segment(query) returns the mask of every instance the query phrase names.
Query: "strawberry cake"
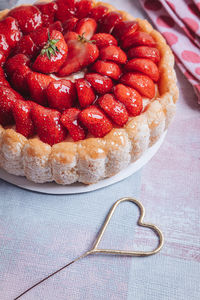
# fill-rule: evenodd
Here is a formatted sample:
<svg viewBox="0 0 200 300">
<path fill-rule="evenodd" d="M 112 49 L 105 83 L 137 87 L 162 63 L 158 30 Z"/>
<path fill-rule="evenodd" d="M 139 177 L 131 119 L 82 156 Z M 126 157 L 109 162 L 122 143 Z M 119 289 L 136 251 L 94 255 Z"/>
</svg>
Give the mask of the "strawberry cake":
<svg viewBox="0 0 200 300">
<path fill-rule="evenodd" d="M 54 181 L 59 184 L 67 185 L 76 182 L 88 184 L 94 183 L 104 178 L 112 176 L 142 156 L 144 152 L 156 142 L 167 128 L 174 115 L 178 92 L 174 67 L 174 57 L 164 38 L 145 20 L 135 18 L 123 11 L 119 11 L 111 5 L 90 0 L 58 0 L 37 2 L 32 5 L 24 5 L 0 12 L 0 167 L 12 174 L 25 177 L 32 182 L 41 183 Z"/>
</svg>

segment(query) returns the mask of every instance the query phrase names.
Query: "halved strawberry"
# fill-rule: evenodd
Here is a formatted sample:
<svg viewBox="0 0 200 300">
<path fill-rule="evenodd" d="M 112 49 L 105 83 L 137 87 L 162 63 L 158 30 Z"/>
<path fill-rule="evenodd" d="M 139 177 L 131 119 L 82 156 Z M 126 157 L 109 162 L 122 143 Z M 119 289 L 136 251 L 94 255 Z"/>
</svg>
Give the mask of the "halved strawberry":
<svg viewBox="0 0 200 300">
<path fill-rule="evenodd" d="M 111 122 L 101 110 L 95 106 L 88 106 L 90 107 L 86 108 L 80 112 L 79 117 L 79 119 L 84 126 L 88 129 L 90 133 L 94 135 L 96 137 L 103 137 L 111 131 L 113 127 Z"/>
<path fill-rule="evenodd" d="M 34 69 L 33 70 L 44 73 L 50 73 L 57 72 L 59 69 L 63 64 L 67 56 L 68 51 L 68 47 L 65 41 L 63 36 L 61 32 L 54 30 L 56 31 L 51 31 L 53 32 L 49 34 L 49 38 L 46 44 L 39 55 L 37 57 L 32 67 Z"/>
<path fill-rule="evenodd" d="M 19 54 L 19 53 L 24 54 L 28 57 L 32 58 L 33 57 L 37 54 L 37 48 L 30 35 L 25 35 L 27 36 L 23 36 L 17 44 L 15 48 L 13 53 L 14 55 Z"/>
<path fill-rule="evenodd" d="M 92 0 L 80 0 L 75 3 L 76 11 L 76 17 L 80 19 L 87 17 L 92 8 L 93 4 Z"/>
<path fill-rule="evenodd" d="M 107 14 L 108 10 L 108 7 L 102 5 L 98 5 L 94 7 L 93 7 L 89 13 L 89 17 L 93 18 L 97 23 L 102 17 L 103 17 Z"/>
<path fill-rule="evenodd" d="M 30 62 L 30 60 L 26 55 L 22 54 L 18 54 L 14 56 L 7 60 L 6 64 L 5 65 L 5 69 L 8 76 L 10 76 L 19 68 L 23 65 L 29 66 Z"/>
<path fill-rule="evenodd" d="M 4 71 L 2 67 L 0 67 L 0 85 L 2 85 L 10 87 L 10 85 L 6 78 Z"/>
<path fill-rule="evenodd" d="M 11 88 L 7 86 L 0 85 L 0 124 L 4 126 L 12 124 L 14 121 L 12 111 L 12 107 L 13 103 L 19 100 L 23 100 L 23 97 L 14 90 Z"/>
<path fill-rule="evenodd" d="M 117 23 L 114 28 L 112 34 L 118 39 L 123 39 L 127 38 L 127 36 L 135 32 L 138 28 L 139 27 L 137 22 L 135 21 L 122 21 L 118 23 Z"/>
<path fill-rule="evenodd" d="M 42 26 L 42 22 L 41 13 L 37 7 L 30 5 L 23 5 L 14 8 L 10 10 L 8 16 L 10 16 L 16 19 L 22 32 L 25 34 L 28 34 L 39 27 Z"/>
<path fill-rule="evenodd" d="M 13 72 L 10 78 L 11 83 L 13 88 L 18 91 L 22 93 L 24 95 L 28 95 L 29 91 L 29 89 L 27 83 L 27 76 L 31 71 L 31 69 L 29 67 L 25 65 L 21 65 Z"/>
<path fill-rule="evenodd" d="M 126 108 L 130 115 L 135 116 L 139 115 L 142 111 L 143 107 L 143 101 L 141 95 L 134 89 L 130 87 L 128 87 L 122 84 L 118 84 L 114 87 L 113 91 L 116 98 L 125 105 Z"/>
<path fill-rule="evenodd" d="M 39 28 L 32 32 L 30 34 L 31 37 L 36 46 L 37 46 L 38 50 L 40 50 L 44 47 L 47 42 L 48 38 L 48 28 L 44 27 L 39 27 Z"/>
<path fill-rule="evenodd" d="M 123 75 L 120 80 L 123 84 L 130 86 L 137 90 L 140 94 L 146 97 L 151 99 L 152 98 L 155 96 L 155 85 L 151 78 L 147 76 L 140 73 L 127 73 Z"/>
<path fill-rule="evenodd" d="M 74 141 L 77 141 L 85 139 L 86 135 L 85 136 L 85 131 L 78 121 L 78 117 L 81 111 L 79 109 L 75 108 L 70 108 L 66 110 L 63 113 L 60 120 L 64 127 L 66 127 L 69 132 L 69 133 Z"/>
<path fill-rule="evenodd" d="M 121 69 L 120 68 L 116 63 L 112 62 L 108 61 L 110 62 L 99 60 L 95 62 L 91 69 L 93 71 L 102 75 L 105 75 L 110 77 L 115 80 L 118 80 L 120 77 L 122 73 Z"/>
<path fill-rule="evenodd" d="M 151 60 L 155 63 L 158 63 L 160 60 L 160 53 L 158 49 L 153 47 L 143 46 L 139 46 L 137 47 L 131 48 L 128 52 L 128 56 L 130 59 L 133 58 L 146 58 Z"/>
<path fill-rule="evenodd" d="M 103 110 L 111 119 L 114 123 L 120 126 L 123 126 L 128 120 L 128 113 L 125 107 L 122 103 L 115 99 L 113 95 L 111 94 L 106 94 L 104 95 L 98 99 L 98 103 L 99 105 Z"/>
<path fill-rule="evenodd" d="M 70 17 L 70 18 L 66 20 L 63 24 L 63 28 L 64 34 L 68 32 L 69 31 L 75 31 L 75 28 L 78 21 L 78 18 L 74 17 Z"/>
<path fill-rule="evenodd" d="M 115 45 L 115 46 L 117 45 L 117 41 L 111 34 L 105 33 L 99 33 L 95 34 L 92 38 L 92 40 L 94 40 L 97 47 L 100 49 L 107 46 L 111 45 Z"/>
<path fill-rule="evenodd" d="M 76 98 L 76 93 L 75 84 L 69 80 L 68 80 L 62 79 L 64 80 L 56 80 L 51 82 L 48 86 L 46 90 L 47 97 L 48 99 L 48 103 L 51 108 L 54 108 L 60 111 L 64 111 L 64 110 L 73 106 L 75 102 Z"/>
<path fill-rule="evenodd" d="M 19 100 L 15 102 L 14 102 L 12 106 L 12 110 L 15 121 L 16 127 L 16 131 L 21 134 L 28 138 L 34 135 L 35 131 L 33 123 L 31 116 L 32 102 L 30 101 Z"/>
<path fill-rule="evenodd" d="M 20 39 L 22 35 L 16 20 L 15 19 L 11 17 L 8 17 L 1 21 L 0 22 L 0 34 L 2 34 L 5 36 L 7 44 L 9 45 L 9 47 L 13 48 L 17 43 Z"/>
<path fill-rule="evenodd" d="M 83 36 L 81 36 L 74 32 L 69 32 L 65 35 L 65 39 L 69 50 L 67 58 L 65 62 L 58 72 L 57 75 L 60 77 L 66 76 L 72 73 L 79 71 L 84 67 L 92 63 L 96 60 L 99 55 L 99 51 L 95 44 L 94 44 L 89 41 Z"/>
<path fill-rule="evenodd" d="M 77 79 L 75 83 L 76 84 L 76 88 L 78 97 L 78 100 L 81 107 L 86 107 L 92 104 L 95 100 L 96 96 L 90 84 L 87 80 L 83 79 Z"/>
<path fill-rule="evenodd" d="M 31 113 L 34 126 L 39 137 L 44 143 L 48 143 L 51 146 L 64 140 L 66 136 L 66 130 L 63 126 L 60 121 L 61 115 L 61 113 L 56 110 L 43 107 L 43 106 L 36 104 L 32 105 L 32 109 Z"/>
<path fill-rule="evenodd" d="M 6 38 L 4 34 L 0 34 L 0 52 L 1 52 L 3 56 L 4 54 L 6 58 L 9 53 L 10 48 L 6 40 Z"/>
<path fill-rule="evenodd" d="M 34 4 L 40 11 L 42 14 L 42 20 L 43 26 L 47 27 L 54 22 L 55 14 L 58 9 L 58 7 L 56 3 L 54 2 L 40 2 L 35 4 Z"/>
<path fill-rule="evenodd" d="M 150 77 L 153 81 L 158 81 L 159 77 L 159 71 L 157 65 L 152 61 L 148 59 L 142 58 L 136 58 L 127 62 L 126 66 L 125 64 L 125 69 L 128 71 L 137 71 L 145 74 Z"/>
<path fill-rule="evenodd" d="M 34 72 L 32 72 L 27 75 L 27 81 L 30 94 L 32 99 L 36 102 L 40 104 L 45 106 L 47 105 L 47 101 L 46 90 L 48 86 L 54 79 L 51 77 L 50 76 Z"/>
<path fill-rule="evenodd" d="M 124 64 L 127 60 L 127 57 L 125 53 L 121 48 L 114 45 L 110 45 L 110 46 L 105 47 L 101 49 L 100 48 L 100 53 L 99 58 L 102 60 L 108 60 L 113 61 L 120 64 Z"/>
<path fill-rule="evenodd" d="M 135 33 L 129 34 L 127 38 L 122 40 L 121 43 L 122 48 L 129 48 L 135 46 L 141 46 L 143 45 L 153 47 L 157 44 L 150 34 L 146 33 L 147 32 L 136 31 Z"/>
<path fill-rule="evenodd" d="M 91 38 L 94 34 L 96 30 L 97 26 L 97 24 L 95 20 L 91 18 L 84 18 L 80 20 L 79 20 L 76 26 L 76 31 L 79 35 L 83 35 L 84 33 L 84 37 L 87 39 L 91 39 Z"/>
<path fill-rule="evenodd" d="M 101 74 L 95 73 L 89 73 L 85 75 L 86 80 L 89 82 L 96 91 L 96 92 L 100 94 L 104 94 L 110 92 L 113 87 L 113 83 L 111 79 L 109 77 L 100 75 Z"/>
<path fill-rule="evenodd" d="M 107 14 L 102 18 L 100 23 L 99 26 L 99 32 L 107 33 L 111 33 L 114 27 L 118 23 L 122 20 L 122 15 L 120 13 L 113 11 Z"/>
<path fill-rule="evenodd" d="M 54 30 L 60 31 L 62 34 L 63 30 L 63 27 L 61 22 L 59 21 L 57 21 L 55 22 L 51 24 L 50 23 L 49 29 L 50 33 Z"/>
<path fill-rule="evenodd" d="M 57 10 L 55 15 L 56 19 L 62 22 L 66 21 L 66 20 L 75 14 L 75 0 L 58 0 L 56 1 L 58 8 L 58 10 Z"/>
</svg>

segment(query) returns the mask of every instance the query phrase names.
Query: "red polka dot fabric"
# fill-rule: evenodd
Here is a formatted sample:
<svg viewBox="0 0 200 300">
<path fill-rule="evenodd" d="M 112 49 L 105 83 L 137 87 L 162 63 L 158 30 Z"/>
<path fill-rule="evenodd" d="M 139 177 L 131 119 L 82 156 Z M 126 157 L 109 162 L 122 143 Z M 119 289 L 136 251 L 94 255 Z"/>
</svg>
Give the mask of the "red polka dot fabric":
<svg viewBox="0 0 200 300">
<path fill-rule="evenodd" d="M 198 102 L 200 105 L 200 0 L 180 0 L 176 1 L 170 0 L 171 1 L 163 0 L 140 0 L 142 6 L 157 28 L 162 34 L 174 53 L 177 64 L 186 77 L 193 86 L 198 98 Z"/>
</svg>

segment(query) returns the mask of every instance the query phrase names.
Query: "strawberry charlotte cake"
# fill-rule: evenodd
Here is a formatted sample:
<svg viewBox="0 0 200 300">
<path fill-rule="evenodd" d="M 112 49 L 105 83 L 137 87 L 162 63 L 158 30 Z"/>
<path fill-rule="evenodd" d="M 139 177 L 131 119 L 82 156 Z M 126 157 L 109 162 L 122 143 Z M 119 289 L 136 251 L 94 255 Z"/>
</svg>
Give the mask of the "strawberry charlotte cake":
<svg viewBox="0 0 200 300">
<path fill-rule="evenodd" d="M 112 176 L 136 160 L 159 139 L 173 118 L 178 94 L 174 69 L 174 58 L 163 37 L 145 20 L 134 18 L 123 11 L 119 11 L 110 5 L 89 0 L 59 0 L 55 1 L 36 2 L 32 5 L 24 5 L 0 12 L 0 163 L 0 167 L 12 174 L 24 176 L 31 181 L 41 183 L 54 181 L 60 184 L 67 185 L 78 181 L 87 184 L 95 183 L 104 178 Z"/>
</svg>

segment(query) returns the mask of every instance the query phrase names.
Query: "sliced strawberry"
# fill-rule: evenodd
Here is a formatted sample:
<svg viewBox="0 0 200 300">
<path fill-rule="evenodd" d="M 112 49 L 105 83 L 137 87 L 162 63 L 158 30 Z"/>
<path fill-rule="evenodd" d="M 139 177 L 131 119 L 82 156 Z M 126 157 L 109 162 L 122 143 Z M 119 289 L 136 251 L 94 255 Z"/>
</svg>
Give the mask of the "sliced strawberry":
<svg viewBox="0 0 200 300">
<path fill-rule="evenodd" d="M 115 45 L 115 46 L 117 45 L 117 41 L 111 34 L 105 33 L 98 33 L 94 35 L 92 39 L 93 40 L 95 41 L 96 46 L 100 49 L 107 46 L 111 45 Z"/>
<path fill-rule="evenodd" d="M 87 80 L 83 79 L 77 79 L 76 82 L 76 87 L 78 98 L 79 103 L 81 107 L 86 107 L 92 104 L 95 100 L 96 96 L 90 84 Z"/>
<path fill-rule="evenodd" d="M 91 38 L 94 34 L 96 30 L 97 26 L 97 24 L 95 20 L 91 18 L 84 18 L 80 20 L 79 20 L 76 26 L 76 31 L 79 35 L 83 35 L 84 33 L 84 37 L 87 39 L 91 39 Z"/>
<path fill-rule="evenodd" d="M 122 20 L 122 15 L 120 13 L 113 11 L 107 14 L 102 18 L 100 23 L 99 26 L 99 31 L 105 33 L 111 33 L 114 27 L 118 23 Z"/>
<path fill-rule="evenodd" d="M 36 104 L 32 106 L 32 109 L 31 113 L 34 126 L 39 137 L 44 143 L 48 143 L 51 146 L 64 140 L 66 136 L 66 130 L 63 126 L 60 121 L 61 113 L 56 110 L 47 108 L 45 108 L 40 105 Z"/>
<path fill-rule="evenodd" d="M 18 91 L 22 93 L 24 95 L 28 95 L 29 91 L 29 89 L 27 83 L 27 76 L 31 71 L 31 70 L 28 66 L 24 65 L 22 65 L 16 69 L 11 76 L 10 80 L 13 88 Z"/>
<path fill-rule="evenodd" d="M 75 14 L 75 0 L 58 0 L 56 1 L 58 8 L 57 12 L 56 10 L 56 16 L 55 14 L 56 19 L 62 22 L 66 21 L 69 18 Z"/>
<path fill-rule="evenodd" d="M 28 138 L 34 135 L 35 131 L 33 123 L 31 116 L 32 103 L 31 101 L 27 101 L 19 100 L 15 102 L 14 102 L 12 106 L 12 110 L 15 121 L 16 127 L 16 131 L 21 134 Z"/>
<path fill-rule="evenodd" d="M 68 108 L 72 107 L 76 99 L 76 95 L 75 84 L 69 80 L 68 80 L 62 79 L 64 80 L 56 80 L 51 82 L 48 86 L 46 92 L 48 100 L 48 103 L 51 108 L 54 108 L 60 111 L 63 111 Z"/>
<path fill-rule="evenodd" d="M 34 69 L 33 70 L 44 73 L 50 73 L 57 72 L 59 69 L 63 64 L 67 56 L 68 48 L 68 47 L 61 32 L 55 30 L 51 33 L 46 45 L 44 47 L 41 51 L 41 52 L 37 57 L 32 67 Z"/>
<path fill-rule="evenodd" d="M 121 102 L 124 104 L 126 108 L 130 115 L 135 116 L 139 115 L 142 111 L 143 107 L 143 101 L 141 95 L 134 89 L 130 87 L 128 87 L 122 84 L 117 84 L 113 89 L 115 97 Z"/>
<path fill-rule="evenodd" d="M 120 64 L 124 64 L 127 60 L 127 57 L 125 53 L 121 48 L 114 45 L 110 45 L 110 46 L 105 47 L 101 49 L 100 48 L 100 53 L 99 58 L 102 60 L 108 60 L 113 61 Z"/>
<path fill-rule="evenodd" d="M 131 48 L 128 52 L 128 56 L 130 59 L 133 58 L 144 58 L 151 59 L 154 63 L 158 63 L 160 60 L 160 54 L 158 49 L 156 48 L 145 46 L 139 46 L 137 47 Z"/>
<path fill-rule="evenodd" d="M 6 72 L 8 76 L 10 76 L 19 68 L 23 65 L 29 66 L 30 62 L 30 60 L 26 55 L 22 54 L 18 54 L 14 56 L 9 59 L 8 60 L 5 65 Z"/>
<path fill-rule="evenodd" d="M 142 58 L 136 58 L 127 62 L 125 69 L 128 71 L 137 71 L 145 74 L 150 77 L 153 81 L 158 81 L 159 77 L 159 71 L 157 65 L 152 61 L 148 59 Z"/>
<path fill-rule="evenodd" d="M 123 126 L 128 120 L 128 113 L 125 107 L 122 103 L 115 99 L 113 95 L 111 94 L 106 94 L 104 95 L 98 99 L 98 103 L 101 108 L 110 118 L 114 123 L 120 126 Z"/>
<path fill-rule="evenodd" d="M 9 13 L 8 15 L 16 19 L 22 32 L 25 34 L 28 34 L 39 27 L 42 26 L 42 22 L 41 13 L 37 7 L 30 5 L 23 5 L 12 9 Z"/>
<path fill-rule="evenodd" d="M 35 4 L 35 6 L 39 9 L 42 14 L 42 20 L 43 26 L 47 27 L 54 22 L 54 20 L 55 14 L 58 9 L 58 7 L 56 3 L 54 2 L 40 2 Z"/>
<path fill-rule="evenodd" d="M 3 34 L 5 37 L 6 41 L 9 46 L 9 47 L 13 48 L 17 43 L 20 39 L 22 35 L 17 23 L 17 22 L 14 18 L 10 17 L 8 17 L 1 21 L 0 22 L 0 34 Z"/>
<path fill-rule="evenodd" d="M 66 76 L 72 73 L 79 71 L 84 67 L 92 63 L 97 59 L 99 55 L 99 51 L 95 44 L 94 44 L 90 42 L 83 36 L 81 36 L 74 32 L 68 32 L 65 36 L 65 40 L 68 46 L 69 52 L 67 53 L 69 53 L 65 62 L 57 74 L 60 77 Z"/>
<path fill-rule="evenodd" d="M 5 55 L 6 58 L 9 53 L 10 48 L 6 40 L 6 38 L 4 34 L 0 34 L 0 50 L 3 55 Z"/>
<path fill-rule="evenodd" d="M 85 75 L 86 80 L 89 82 L 96 91 L 96 92 L 100 94 L 104 94 L 110 92 L 113 87 L 113 83 L 111 79 L 109 77 L 100 75 L 101 74 L 95 73 L 89 73 Z"/>
<path fill-rule="evenodd" d="M 140 73 L 127 73 L 123 75 L 120 80 L 123 84 L 130 86 L 137 90 L 143 96 L 151 99 L 152 98 L 155 96 L 155 85 L 151 78 L 147 76 Z"/>
<path fill-rule="evenodd" d="M 37 46 L 38 50 L 40 50 L 44 47 L 47 42 L 48 38 L 48 28 L 44 27 L 39 27 L 39 28 L 32 32 L 30 34 L 31 37 L 36 46 Z"/>
<path fill-rule="evenodd" d="M 79 109 L 75 108 L 70 108 L 66 110 L 65 111 L 62 115 L 60 120 L 64 127 L 66 127 L 69 132 L 69 133 L 74 141 L 77 141 L 85 139 L 86 135 L 85 134 L 85 130 L 81 126 L 78 121 L 78 117 L 81 111 Z"/>
<path fill-rule="evenodd" d="M 121 69 L 120 68 L 116 63 L 112 62 L 108 62 L 100 60 L 99 60 L 95 62 L 91 69 L 93 71 L 102 75 L 105 75 L 110 77 L 115 80 L 118 80 L 120 77 L 122 73 Z"/>
<path fill-rule="evenodd" d="M 25 55 L 30 58 L 34 57 L 37 53 L 37 48 L 35 44 L 30 36 L 31 35 L 25 35 L 27 36 L 23 36 L 17 44 L 14 50 L 13 54 L 15 55 L 20 53 Z"/>
<path fill-rule="evenodd" d="M 3 66 L 5 62 L 7 57 L 6 57 L 4 53 L 0 50 L 0 66 Z"/>
<path fill-rule="evenodd" d="M 76 17 L 80 19 L 87 17 L 92 8 L 93 4 L 92 0 L 81 0 L 75 3 L 77 4 L 75 4 L 76 10 Z"/>
<path fill-rule="evenodd" d="M 117 23 L 114 28 L 112 34 L 118 39 L 126 39 L 128 35 L 129 35 L 135 32 L 138 28 L 139 27 L 137 22 L 135 21 L 122 21 L 118 23 Z"/>
<path fill-rule="evenodd" d="M 80 112 L 79 117 L 79 119 L 84 126 L 88 129 L 90 133 L 94 135 L 96 137 L 103 137 L 111 131 L 113 127 L 111 122 L 101 110 L 95 106 L 88 106 L 90 107 L 86 108 Z"/>
<path fill-rule="evenodd" d="M 103 17 L 107 14 L 108 10 L 108 7 L 102 5 L 98 5 L 94 7 L 93 7 L 89 13 L 89 17 L 93 18 L 97 23 L 102 17 Z"/>
<path fill-rule="evenodd" d="M 54 30 L 60 31 L 62 34 L 63 30 L 63 27 L 61 22 L 59 21 L 57 21 L 53 23 L 49 26 L 49 29 L 50 33 Z"/>
<path fill-rule="evenodd" d="M 23 97 L 10 87 L 1 85 L 0 88 L 0 124 L 4 126 L 12 124 L 14 121 L 12 111 L 12 107 L 13 103 L 19 100 L 23 100 Z"/>
<path fill-rule="evenodd" d="M 137 31 L 129 35 L 128 36 L 127 38 L 122 40 L 121 44 L 122 48 L 129 48 L 135 46 L 143 46 L 141 45 L 147 46 L 154 47 L 156 44 L 154 40 L 150 34 L 149 34 L 145 32 Z"/>
<path fill-rule="evenodd" d="M 55 80 L 51 77 L 50 76 L 34 72 L 32 72 L 27 75 L 27 81 L 30 94 L 32 99 L 36 102 L 40 104 L 45 106 L 47 105 L 47 101 L 46 90 L 51 81 Z"/>
<path fill-rule="evenodd" d="M 10 85 L 6 78 L 4 71 L 2 67 L 0 67 L 0 85 L 4 85 L 5 86 L 10 87 Z"/>
<path fill-rule="evenodd" d="M 63 24 L 63 29 L 64 33 L 67 33 L 69 31 L 75 31 L 75 28 L 78 21 L 78 18 L 74 17 L 70 17 L 70 18 L 66 20 Z"/>
</svg>

